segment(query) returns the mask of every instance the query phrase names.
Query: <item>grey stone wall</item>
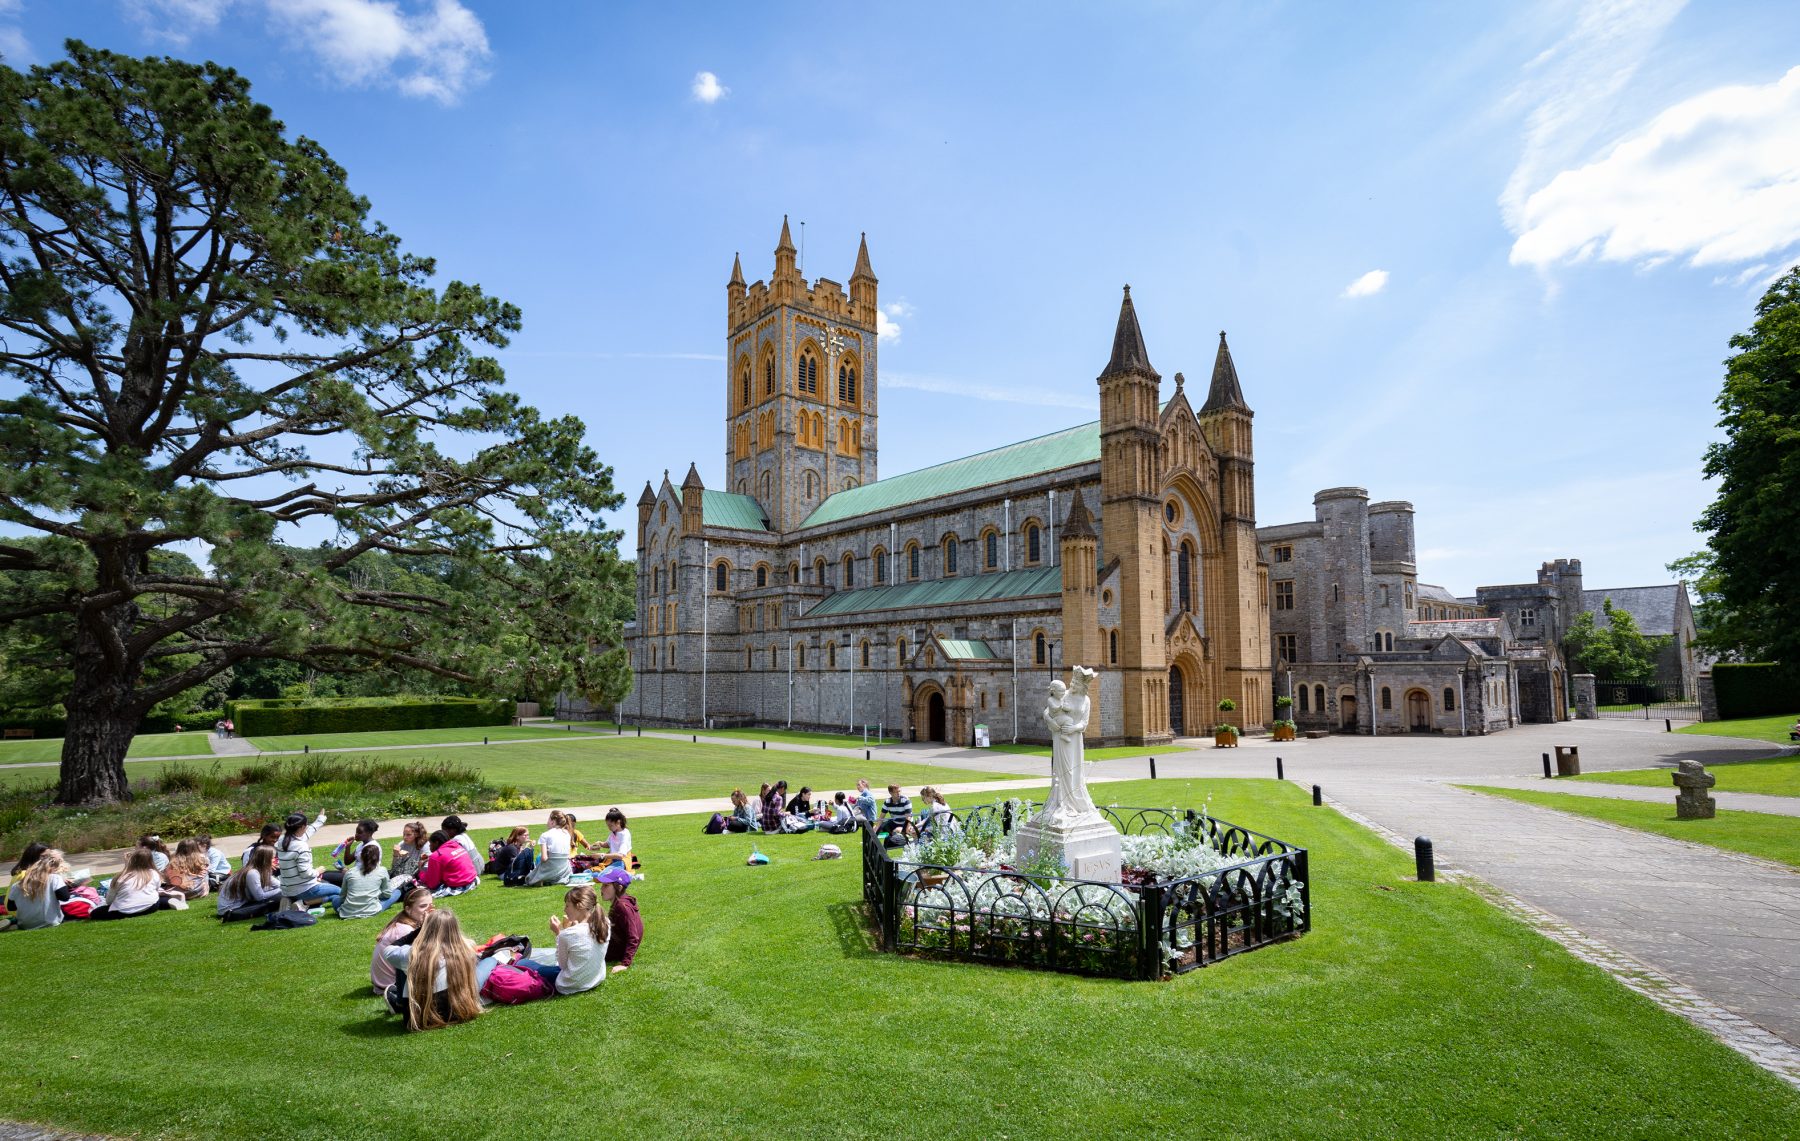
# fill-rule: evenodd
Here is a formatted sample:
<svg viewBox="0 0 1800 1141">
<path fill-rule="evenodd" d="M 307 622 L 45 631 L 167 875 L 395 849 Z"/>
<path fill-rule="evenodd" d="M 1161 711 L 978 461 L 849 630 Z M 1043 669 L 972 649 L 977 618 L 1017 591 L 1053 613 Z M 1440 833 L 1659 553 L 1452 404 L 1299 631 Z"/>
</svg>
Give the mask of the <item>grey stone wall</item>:
<svg viewBox="0 0 1800 1141">
<path fill-rule="evenodd" d="M 1574 692 L 1574 700 L 1573 705 L 1576 719 L 1585 720 L 1593 720 L 1597 718 L 1597 704 L 1595 692 L 1595 675 L 1582 673 L 1573 675 L 1572 680 Z"/>
</svg>

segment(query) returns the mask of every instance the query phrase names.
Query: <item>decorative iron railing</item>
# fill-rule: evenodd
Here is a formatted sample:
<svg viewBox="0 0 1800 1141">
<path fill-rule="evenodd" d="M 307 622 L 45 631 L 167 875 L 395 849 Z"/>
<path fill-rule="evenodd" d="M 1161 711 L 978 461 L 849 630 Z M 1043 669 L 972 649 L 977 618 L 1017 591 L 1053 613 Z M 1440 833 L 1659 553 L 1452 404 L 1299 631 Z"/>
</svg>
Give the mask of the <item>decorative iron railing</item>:
<svg viewBox="0 0 1800 1141">
<path fill-rule="evenodd" d="M 1032 874 L 1020 870 L 937 865 L 895 858 L 874 825 L 863 825 L 863 895 L 875 920 L 882 950 L 1135 979 L 1154 979 L 1186 971 L 1311 930 L 1308 850 L 1194 811 L 1113 807 L 1100 809 L 1124 835 L 1194 836 L 1234 863 L 1181 878 L 1126 877 L 1135 882 L 1113 883 Z M 1011 803 L 999 808 L 989 805 L 950 814 L 964 830 L 998 810 L 1003 835 L 1014 831 Z M 949 826 L 939 814 L 925 828 Z"/>
</svg>

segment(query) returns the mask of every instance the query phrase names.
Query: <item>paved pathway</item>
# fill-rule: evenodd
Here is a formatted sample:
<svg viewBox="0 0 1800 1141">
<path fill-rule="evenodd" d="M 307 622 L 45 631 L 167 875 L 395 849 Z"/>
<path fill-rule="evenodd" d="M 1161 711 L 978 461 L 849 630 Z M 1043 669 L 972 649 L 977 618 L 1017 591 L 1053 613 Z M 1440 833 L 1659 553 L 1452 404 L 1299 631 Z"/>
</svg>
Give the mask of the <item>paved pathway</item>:
<svg viewBox="0 0 1800 1141">
<path fill-rule="evenodd" d="M 255 756 L 261 751 L 248 739 L 236 736 L 224 737 L 215 732 L 208 736 L 208 744 L 214 756 Z"/>
<path fill-rule="evenodd" d="M 1673 814 L 1676 791 L 1671 783 L 1670 788 L 1564 780 L 1550 782 L 1540 778 L 1535 781 L 1497 778 L 1481 782 L 1492 786 L 1554 792 L 1582 797 L 1626 800 L 1666 805 Z M 1800 797 L 1793 797 L 1714 790 L 1710 791 L 1720 809 L 1800 817 Z"/>
</svg>

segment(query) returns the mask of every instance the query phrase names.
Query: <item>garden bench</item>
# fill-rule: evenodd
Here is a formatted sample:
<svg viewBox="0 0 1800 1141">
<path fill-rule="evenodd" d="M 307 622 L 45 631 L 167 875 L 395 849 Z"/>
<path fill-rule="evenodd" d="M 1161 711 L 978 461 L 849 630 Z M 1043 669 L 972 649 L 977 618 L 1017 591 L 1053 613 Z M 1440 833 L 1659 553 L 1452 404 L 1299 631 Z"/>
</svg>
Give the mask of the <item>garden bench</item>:
<svg viewBox="0 0 1800 1141">
<path fill-rule="evenodd" d="M 35 737 L 35 731 L 28 728 L 9 728 L 4 730 L 4 739 L 31 738 Z"/>
</svg>

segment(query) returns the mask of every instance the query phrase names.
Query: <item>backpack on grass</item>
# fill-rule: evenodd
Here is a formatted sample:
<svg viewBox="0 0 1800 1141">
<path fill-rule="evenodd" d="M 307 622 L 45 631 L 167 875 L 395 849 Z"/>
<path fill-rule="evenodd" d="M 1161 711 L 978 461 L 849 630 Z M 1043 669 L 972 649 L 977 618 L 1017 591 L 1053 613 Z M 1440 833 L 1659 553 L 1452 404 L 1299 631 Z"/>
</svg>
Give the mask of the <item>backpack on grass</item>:
<svg viewBox="0 0 1800 1141">
<path fill-rule="evenodd" d="M 723 833 L 726 827 L 725 818 L 721 813 L 715 812 L 703 828 L 703 834 L 714 835 Z"/>
<path fill-rule="evenodd" d="M 534 971 L 509 965 L 502 965 L 494 968 L 481 990 L 481 996 L 495 1003 L 515 1005 L 549 997 L 554 994 L 553 984 Z"/>
</svg>

